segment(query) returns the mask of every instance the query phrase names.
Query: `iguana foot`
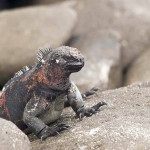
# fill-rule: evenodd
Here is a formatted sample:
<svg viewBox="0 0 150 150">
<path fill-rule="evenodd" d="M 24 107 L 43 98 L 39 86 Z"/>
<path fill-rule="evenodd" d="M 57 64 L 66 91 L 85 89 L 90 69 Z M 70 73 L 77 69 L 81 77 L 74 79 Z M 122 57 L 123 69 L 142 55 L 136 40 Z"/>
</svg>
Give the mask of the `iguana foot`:
<svg viewBox="0 0 150 150">
<path fill-rule="evenodd" d="M 98 110 L 99 112 L 99 108 L 104 105 L 108 105 L 104 102 L 100 102 L 90 108 L 87 108 L 83 107 L 78 109 L 77 114 L 77 115 L 81 121 L 81 118 L 85 117 L 83 116 L 89 117 L 96 113 Z"/>
<path fill-rule="evenodd" d="M 96 92 L 100 89 L 96 87 L 95 87 L 90 90 L 82 94 L 82 97 L 86 99 L 87 97 L 91 95 L 96 94 Z"/>
<path fill-rule="evenodd" d="M 38 138 L 42 139 L 40 140 L 42 141 L 46 139 L 47 137 L 54 136 L 58 134 L 62 131 L 67 130 L 69 127 L 70 129 L 70 126 L 65 124 L 61 124 L 56 127 L 52 128 L 47 126 L 38 134 Z"/>
</svg>

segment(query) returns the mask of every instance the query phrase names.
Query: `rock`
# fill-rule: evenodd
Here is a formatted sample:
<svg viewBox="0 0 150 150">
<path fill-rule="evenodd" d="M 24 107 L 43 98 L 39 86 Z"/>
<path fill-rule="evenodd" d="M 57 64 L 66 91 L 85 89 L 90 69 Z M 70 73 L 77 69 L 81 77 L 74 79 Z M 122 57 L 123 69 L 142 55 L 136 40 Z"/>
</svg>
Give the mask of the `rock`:
<svg viewBox="0 0 150 150">
<path fill-rule="evenodd" d="M 148 50 L 140 56 L 135 60 L 127 71 L 126 76 L 125 74 L 125 78 L 124 85 L 128 85 L 133 83 L 138 82 L 150 81 L 150 50 Z"/>
<path fill-rule="evenodd" d="M 104 101 L 108 103 L 108 107 L 104 106 L 101 111 L 91 117 L 84 118 L 82 121 L 76 120 L 73 116 L 68 116 L 68 120 L 67 124 L 71 124 L 72 128 L 68 131 L 65 132 L 60 135 L 54 137 L 50 137 L 45 141 L 42 144 L 39 139 L 32 142 L 32 150 L 50 149 L 57 150 L 71 149 L 74 150 L 87 150 L 91 149 L 110 150 L 126 150 L 124 149 L 133 150 L 142 150 L 140 149 L 149 150 L 150 148 L 150 125 L 149 127 L 150 121 L 150 99 L 149 101 L 150 93 L 150 82 L 147 83 L 139 84 L 114 90 L 111 90 L 100 93 L 99 92 L 97 97 L 96 95 L 91 97 L 86 101 L 86 105 L 90 106 L 100 101 Z M 73 111 L 71 109 L 67 108 L 65 111 L 66 115 Z"/>
<path fill-rule="evenodd" d="M 150 36 L 150 32 L 149 28 L 150 24 L 150 15 L 149 8 L 150 1 L 144 0 L 143 1 L 139 0 L 100 0 L 102 1 L 96 0 L 81 0 L 83 1 L 78 1 L 77 9 L 79 16 L 79 21 L 75 30 L 74 33 L 75 40 L 70 45 L 81 49 L 84 45 L 88 44 L 84 37 L 88 37 L 90 36 L 92 41 L 91 31 L 92 32 L 97 32 L 109 29 L 115 30 L 119 32 L 122 38 L 121 42 L 122 50 L 122 62 L 123 67 L 125 67 L 129 65 L 134 59 L 150 46 L 150 41 L 149 43 Z M 137 35 L 138 32 L 138 37 Z"/>
<path fill-rule="evenodd" d="M 122 71 L 120 60 L 121 56 L 120 45 L 119 40 L 116 36 L 115 32 L 108 31 L 102 32 L 96 32 L 92 33 L 88 36 L 85 36 L 84 39 L 86 41 L 85 45 L 83 42 L 83 44 L 79 42 L 77 43 L 80 44 L 75 46 L 80 47 L 79 51 L 80 50 L 84 52 L 83 53 L 85 57 L 85 67 L 79 72 L 73 75 L 72 80 L 79 86 L 82 91 L 89 90 L 89 89 L 94 87 L 98 87 L 102 90 L 114 88 L 120 86 L 122 75 L 121 71 Z M 81 41 L 82 43 L 82 38 Z"/>
<path fill-rule="evenodd" d="M 29 150 L 31 149 L 30 144 L 30 142 L 28 138 L 21 130 L 16 127 L 16 125 L 9 121 L 5 120 L 1 118 L 0 119 L 0 149 L 3 150 Z"/>
<path fill-rule="evenodd" d="M 56 4 L 58 5 L 48 6 L 33 7 L 18 9 L 14 10 L 4 11 L 0 13 L 0 35 L 4 35 L 0 37 L 0 54 L 1 52 L 0 61 L 0 84 L 4 84 L 13 74 L 25 65 L 30 65 L 35 62 L 36 54 L 39 48 L 49 47 L 47 46 L 55 47 L 59 46 L 65 43 L 70 38 L 71 34 L 76 22 L 77 16 L 75 11 L 68 5 L 60 4 Z"/>
</svg>

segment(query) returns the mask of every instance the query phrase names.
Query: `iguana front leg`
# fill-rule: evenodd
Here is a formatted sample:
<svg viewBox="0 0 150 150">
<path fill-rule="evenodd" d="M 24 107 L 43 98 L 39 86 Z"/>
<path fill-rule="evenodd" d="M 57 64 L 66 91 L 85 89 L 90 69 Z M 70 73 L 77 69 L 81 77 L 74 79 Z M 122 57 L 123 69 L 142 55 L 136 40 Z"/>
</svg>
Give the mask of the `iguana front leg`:
<svg viewBox="0 0 150 150">
<path fill-rule="evenodd" d="M 37 97 L 34 95 L 27 104 L 24 110 L 23 117 L 23 119 L 25 123 L 29 128 L 35 135 L 42 140 L 43 140 L 50 136 L 53 136 L 64 130 L 65 130 L 70 126 L 64 125 L 66 124 L 61 124 L 56 127 L 50 127 L 45 124 L 39 117 L 42 113 L 43 114 L 48 108 L 49 110 L 52 104 L 46 100 L 42 98 L 38 97 Z"/>
<path fill-rule="evenodd" d="M 82 97 L 78 89 L 74 83 L 72 83 L 71 87 L 68 94 L 68 101 L 70 105 L 73 109 L 77 115 L 80 119 L 84 117 L 85 116 L 89 117 L 90 116 L 91 116 L 98 111 L 101 106 L 106 105 L 106 103 L 104 102 L 100 102 L 97 104 L 91 107 L 87 108 L 85 108 L 83 102 Z"/>
</svg>

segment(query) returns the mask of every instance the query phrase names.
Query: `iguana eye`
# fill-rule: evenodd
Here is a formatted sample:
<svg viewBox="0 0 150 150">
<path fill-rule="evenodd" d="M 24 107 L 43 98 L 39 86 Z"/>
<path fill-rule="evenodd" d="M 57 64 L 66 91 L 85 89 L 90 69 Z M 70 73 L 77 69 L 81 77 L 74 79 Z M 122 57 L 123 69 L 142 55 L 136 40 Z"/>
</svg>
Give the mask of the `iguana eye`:
<svg viewBox="0 0 150 150">
<path fill-rule="evenodd" d="M 65 57 L 64 60 L 66 60 L 68 62 L 73 62 L 77 60 L 75 58 L 70 56 L 71 57 Z"/>
<path fill-rule="evenodd" d="M 70 57 L 65 57 L 64 60 L 69 61 L 70 59 Z"/>
</svg>

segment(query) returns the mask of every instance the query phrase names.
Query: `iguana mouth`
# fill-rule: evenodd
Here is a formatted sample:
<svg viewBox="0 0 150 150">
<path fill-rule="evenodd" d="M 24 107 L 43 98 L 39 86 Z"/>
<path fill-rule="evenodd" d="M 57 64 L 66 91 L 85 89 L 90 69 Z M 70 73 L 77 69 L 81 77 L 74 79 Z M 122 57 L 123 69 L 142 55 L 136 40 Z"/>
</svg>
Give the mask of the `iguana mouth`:
<svg viewBox="0 0 150 150">
<path fill-rule="evenodd" d="M 66 67 L 67 69 L 74 72 L 75 70 L 75 72 L 81 70 L 84 65 L 84 62 L 77 62 L 73 63 L 69 63 Z"/>
<path fill-rule="evenodd" d="M 76 68 L 77 66 L 81 67 L 79 66 L 83 67 L 84 66 L 84 62 L 73 62 L 75 63 L 70 63 L 66 66 L 70 66 L 68 67 L 73 66 L 71 67 L 75 66 Z"/>
</svg>

